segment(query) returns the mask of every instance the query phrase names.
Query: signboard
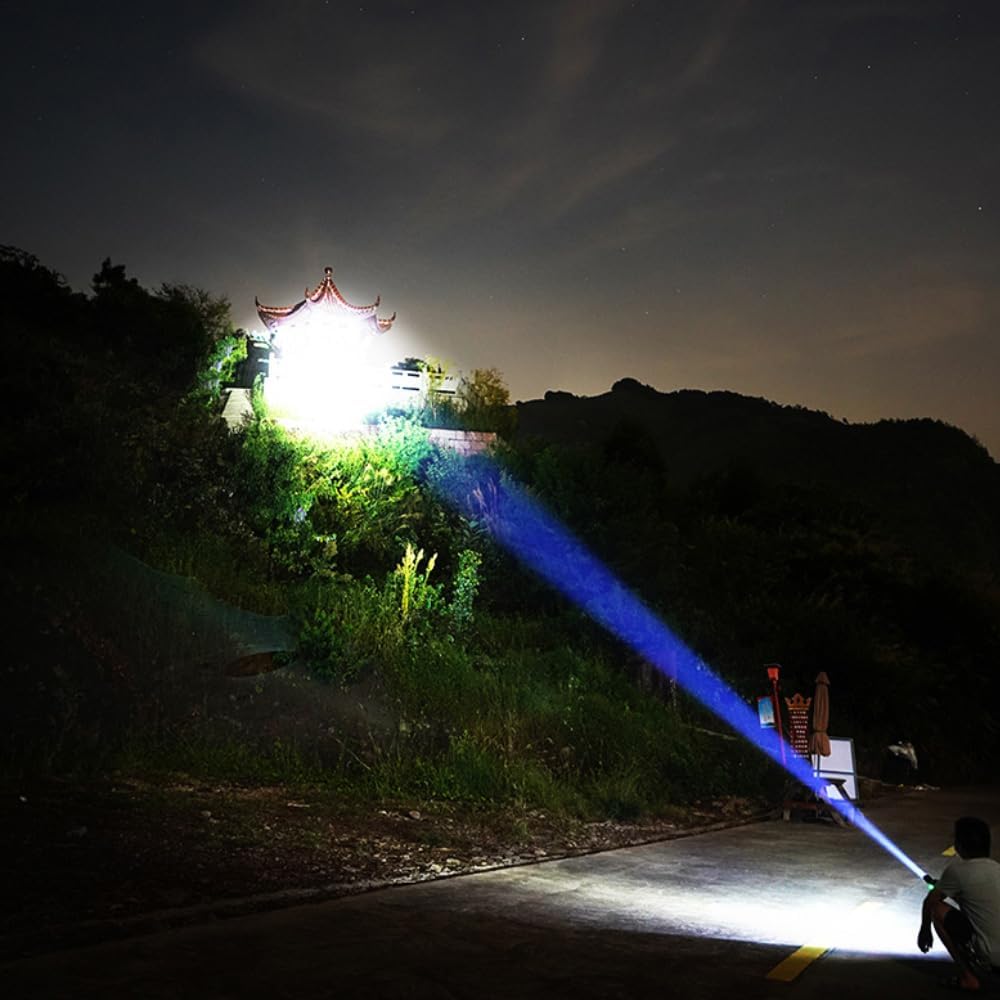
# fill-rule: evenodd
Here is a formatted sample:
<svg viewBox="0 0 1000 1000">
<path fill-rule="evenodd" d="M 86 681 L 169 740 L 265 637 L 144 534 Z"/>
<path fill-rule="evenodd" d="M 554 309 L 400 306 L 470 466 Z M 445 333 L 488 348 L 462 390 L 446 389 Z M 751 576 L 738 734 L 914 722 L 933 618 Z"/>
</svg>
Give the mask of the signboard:
<svg viewBox="0 0 1000 1000">
<path fill-rule="evenodd" d="M 850 800 L 856 803 L 858 799 L 858 787 L 854 752 L 853 739 L 830 737 L 831 755 L 825 756 L 812 755 L 812 765 L 817 776 L 843 780 L 843 791 Z M 829 785 L 826 793 L 831 798 L 844 798 L 836 785 Z"/>
<path fill-rule="evenodd" d="M 787 737 L 792 750 L 799 756 L 805 758 L 809 756 L 809 714 L 812 698 L 805 698 L 800 694 L 796 694 L 791 698 L 785 698 L 789 720 Z"/>
<path fill-rule="evenodd" d="M 776 724 L 774 710 L 774 702 L 769 694 L 764 696 L 758 696 L 757 701 L 758 717 L 761 728 L 774 728 Z"/>
</svg>

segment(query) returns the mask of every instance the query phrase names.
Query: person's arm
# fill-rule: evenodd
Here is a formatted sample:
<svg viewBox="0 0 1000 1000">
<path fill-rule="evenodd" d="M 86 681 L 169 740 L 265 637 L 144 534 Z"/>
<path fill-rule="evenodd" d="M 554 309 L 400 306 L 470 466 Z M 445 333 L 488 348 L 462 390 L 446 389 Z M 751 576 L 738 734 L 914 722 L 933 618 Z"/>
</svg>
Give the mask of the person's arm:
<svg viewBox="0 0 1000 1000">
<path fill-rule="evenodd" d="M 928 892 L 923 902 L 921 924 L 917 940 L 918 949 L 925 954 L 931 947 L 933 943 L 933 914 L 936 907 L 946 899 L 945 893 L 939 888 L 935 888 Z"/>
</svg>

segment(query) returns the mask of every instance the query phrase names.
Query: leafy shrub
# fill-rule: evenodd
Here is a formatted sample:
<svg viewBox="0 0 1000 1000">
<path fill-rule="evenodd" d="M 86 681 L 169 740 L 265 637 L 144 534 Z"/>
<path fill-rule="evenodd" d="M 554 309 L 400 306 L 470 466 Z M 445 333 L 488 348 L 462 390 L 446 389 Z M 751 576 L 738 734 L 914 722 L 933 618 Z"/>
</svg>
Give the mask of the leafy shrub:
<svg viewBox="0 0 1000 1000">
<path fill-rule="evenodd" d="M 459 555 L 458 564 L 452 585 L 452 600 L 449 608 L 451 621 L 457 633 L 466 634 L 472 625 L 474 613 L 473 606 L 479 587 L 479 569 L 482 564 L 482 556 L 473 549 L 463 549 Z"/>
<path fill-rule="evenodd" d="M 399 640 L 396 615 L 385 599 L 385 592 L 369 580 L 361 581 L 346 580 L 329 582 L 309 589 L 303 605 L 294 613 L 298 623 L 298 653 L 317 677 L 346 687 L 358 680 L 367 669 L 374 669 L 393 656 Z"/>
</svg>

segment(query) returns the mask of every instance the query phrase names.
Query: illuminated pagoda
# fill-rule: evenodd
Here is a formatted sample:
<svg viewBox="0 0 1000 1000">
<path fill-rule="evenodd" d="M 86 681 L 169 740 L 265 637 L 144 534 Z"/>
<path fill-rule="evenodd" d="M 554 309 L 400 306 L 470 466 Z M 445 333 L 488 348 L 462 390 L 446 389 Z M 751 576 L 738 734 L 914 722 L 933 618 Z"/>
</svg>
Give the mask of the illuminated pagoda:
<svg viewBox="0 0 1000 1000">
<path fill-rule="evenodd" d="M 288 428 L 321 436 L 363 430 L 366 418 L 384 409 L 409 409 L 431 396 L 446 397 L 455 396 L 459 377 L 436 370 L 432 379 L 422 361 L 410 357 L 394 366 L 370 363 L 365 356 L 380 335 L 390 330 L 396 318 L 395 312 L 387 318 L 377 316 L 380 296 L 372 304 L 360 306 L 349 303 L 334 284 L 332 268 L 326 266 L 323 281 L 302 300 L 290 306 L 266 306 L 255 297 L 257 313 L 268 332 L 268 339 L 257 342 L 270 356 L 259 368 L 264 374 L 263 389 L 271 414 Z M 429 427 L 432 441 L 465 453 L 484 449 L 495 435 Z M 240 426 L 252 409 L 248 390 L 240 390 L 244 396 L 231 395 L 223 415 L 232 427 Z"/>
<path fill-rule="evenodd" d="M 382 299 L 378 296 L 373 304 L 361 306 L 352 304 L 345 299 L 333 282 L 333 269 L 327 265 L 323 280 L 312 292 L 306 287 L 304 299 L 294 305 L 277 307 L 263 305 L 256 297 L 255 303 L 258 314 L 264 324 L 277 340 L 283 329 L 304 324 L 311 326 L 317 323 L 322 326 L 339 327 L 358 325 L 375 334 L 385 333 L 390 329 L 396 317 L 395 311 L 388 319 L 378 317 L 376 313 Z"/>
<path fill-rule="evenodd" d="M 392 327 L 396 314 L 386 318 L 378 317 L 379 297 L 369 305 L 354 305 L 343 296 L 333 281 L 333 269 L 326 266 L 323 281 L 313 290 L 306 289 L 304 299 L 290 306 L 268 306 L 255 299 L 258 315 L 270 334 L 271 356 L 264 391 L 271 409 L 285 422 L 304 427 L 345 427 L 356 423 L 364 412 L 380 402 L 379 396 L 383 394 L 388 373 L 375 371 L 365 363 L 365 355 L 374 340 Z"/>
</svg>

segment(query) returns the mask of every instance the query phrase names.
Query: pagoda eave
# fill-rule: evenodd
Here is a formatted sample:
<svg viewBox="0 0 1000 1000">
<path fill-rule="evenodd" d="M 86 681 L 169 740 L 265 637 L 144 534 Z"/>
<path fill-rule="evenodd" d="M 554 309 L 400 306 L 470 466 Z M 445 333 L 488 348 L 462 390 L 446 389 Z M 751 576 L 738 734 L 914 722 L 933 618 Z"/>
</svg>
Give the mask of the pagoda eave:
<svg viewBox="0 0 1000 1000">
<path fill-rule="evenodd" d="M 293 320 L 302 309 L 310 311 L 318 309 L 327 314 L 334 320 L 346 314 L 376 334 L 382 334 L 389 330 L 396 318 L 396 312 L 387 318 L 377 317 L 377 310 L 381 302 L 381 297 L 377 296 L 375 301 L 368 305 L 355 305 L 346 300 L 334 283 L 332 276 L 332 268 L 326 267 L 323 281 L 313 289 L 306 289 L 304 299 L 291 306 L 266 306 L 255 299 L 258 314 L 262 322 L 272 333 L 277 334 L 284 323 Z"/>
</svg>

